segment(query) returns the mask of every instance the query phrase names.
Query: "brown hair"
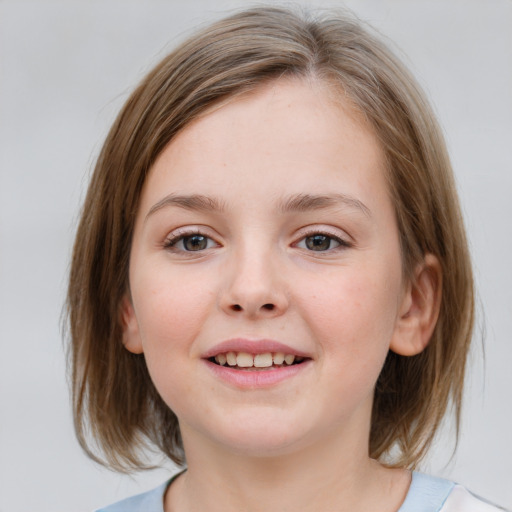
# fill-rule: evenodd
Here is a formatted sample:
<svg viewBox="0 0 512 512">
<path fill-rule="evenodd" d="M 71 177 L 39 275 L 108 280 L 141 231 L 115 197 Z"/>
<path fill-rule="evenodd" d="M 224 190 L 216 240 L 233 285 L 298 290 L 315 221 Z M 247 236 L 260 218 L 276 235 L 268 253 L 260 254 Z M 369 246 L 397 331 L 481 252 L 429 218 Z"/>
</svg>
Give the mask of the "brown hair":
<svg viewBox="0 0 512 512">
<path fill-rule="evenodd" d="M 144 467 L 140 448 L 156 447 L 180 465 L 185 462 L 177 418 L 159 396 L 150 379 L 143 355 L 130 354 L 121 343 L 120 302 L 129 289 L 128 272 L 131 239 L 142 186 L 156 157 L 181 129 L 223 99 L 230 98 L 282 76 L 315 77 L 336 85 L 364 115 L 381 142 L 386 156 L 390 190 L 396 209 L 405 275 L 412 279 L 414 267 L 430 252 L 440 260 L 443 278 L 442 302 L 438 321 L 428 347 L 418 355 L 406 358 L 390 351 L 376 386 L 369 446 L 369 455 L 397 466 L 414 467 L 427 451 L 451 401 L 454 406 L 458 426 L 466 357 L 472 333 L 474 304 L 472 271 L 460 209 L 444 140 L 431 110 L 417 84 L 396 57 L 356 19 L 334 13 L 316 18 L 279 8 L 263 7 L 237 13 L 204 29 L 161 61 L 146 77 L 129 98 L 110 131 L 98 159 L 83 208 L 73 252 L 67 303 L 70 334 L 70 362 L 75 425 L 80 444 L 92 458 L 121 471 Z M 391 448 L 399 448 L 394 459 L 385 459 Z"/>
</svg>

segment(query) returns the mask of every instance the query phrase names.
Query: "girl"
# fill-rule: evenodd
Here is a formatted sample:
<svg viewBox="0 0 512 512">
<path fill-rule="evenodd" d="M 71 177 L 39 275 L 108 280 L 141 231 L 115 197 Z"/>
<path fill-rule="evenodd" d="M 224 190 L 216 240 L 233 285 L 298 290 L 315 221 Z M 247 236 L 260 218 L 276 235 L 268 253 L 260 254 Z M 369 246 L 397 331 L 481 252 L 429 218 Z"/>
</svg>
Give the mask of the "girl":
<svg viewBox="0 0 512 512">
<path fill-rule="evenodd" d="M 474 300 L 471 265 L 451 169 L 440 130 L 417 84 L 387 48 L 356 21 L 335 15 L 312 19 L 278 8 L 256 8 L 223 19 L 183 44 L 149 73 L 127 102 L 106 139 L 89 188 L 75 242 L 68 297 L 75 424 L 80 443 L 92 458 L 122 472 L 144 467 L 142 448 L 153 446 L 187 469 L 157 489 L 103 510 L 152 512 L 225 511 L 496 511 L 455 483 L 413 472 L 429 447 L 451 401 L 459 418 L 465 365 L 472 332 Z"/>
</svg>

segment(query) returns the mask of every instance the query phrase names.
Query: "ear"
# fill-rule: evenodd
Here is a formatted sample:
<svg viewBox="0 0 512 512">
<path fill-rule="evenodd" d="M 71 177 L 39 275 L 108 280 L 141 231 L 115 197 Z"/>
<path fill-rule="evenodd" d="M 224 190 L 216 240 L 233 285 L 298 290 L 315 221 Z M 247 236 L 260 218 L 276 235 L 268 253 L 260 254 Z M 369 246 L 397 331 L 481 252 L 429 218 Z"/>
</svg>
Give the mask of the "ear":
<svg viewBox="0 0 512 512">
<path fill-rule="evenodd" d="M 136 318 L 135 313 L 131 299 L 126 294 L 121 303 L 121 320 L 123 331 L 123 337 L 122 341 L 125 348 L 132 353 L 139 354 L 143 353 L 143 348 L 139 330 L 138 322 Z"/>
<path fill-rule="evenodd" d="M 407 356 L 417 355 L 425 349 L 429 342 L 438 319 L 441 302 L 442 290 L 442 271 L 438 258 L 431 254 L 427 254 L 423 262 L 416 267 L 414 278 L 414 282 L 408 283 L 403 295 L 393 337 L 389 348 L 397 354 Z"/>
</svg>

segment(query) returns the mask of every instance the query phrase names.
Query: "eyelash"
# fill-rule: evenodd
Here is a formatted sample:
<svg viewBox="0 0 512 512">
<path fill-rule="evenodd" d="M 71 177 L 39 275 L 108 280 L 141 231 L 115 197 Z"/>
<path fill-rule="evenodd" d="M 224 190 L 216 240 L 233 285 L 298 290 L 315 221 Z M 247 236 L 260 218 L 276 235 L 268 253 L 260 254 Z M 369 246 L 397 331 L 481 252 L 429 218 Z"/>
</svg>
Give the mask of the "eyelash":
<svg viewBox="0 0 512 512">
<path fill-rule="evenodd" d="M 218 246 L 214 239 L 198 229 L 195 230 L 180 232 L 171 235 L 164 241 L 163 248 L 178 253 L 187 253 L 191 254 L 196 253 L 201 253 L 208 249 L 213 248 L 208 246 L 211 241 Z M 308 252 L 317 253 L 331 253 L 335 251 L 343 250 L 352 247 L 353 244 L 331 233 L 317 229 L 314 229 L 302 234 L 301 238 L 292 245 L 298 248 L 298 244 L 313 236 L 319 236 L 329 238 L 329 245 L 331 245 L 331 241 L 337 242 L 338 246 L 324 250 L 316 250 L 308 248 L 302 248 Z M 188 250 L 184 248 L 176 248 L 177 244 L 195 236 L 203 237 L 208 245 L 204 249 L 192 250 Z"/>
<path fill-rule="evenodd" d="M 324 254 L 329 253 L 335 252 L 349 248 L 353 247 L 352 243 L 332 233 L 330 233 L 320 229 L 311 229 L 309 232 L 303 233 L 301 237 L 298 241 L 294 243 L 294 246 L 298 246 L 299 243 L 311 237 L 316 236 L 322 236 L 334 241 L 339 244 L 337 247 L 326 249 L 328 250 L 317 251 L 310 249 L 304 248 L 308 252 Z"/>
<path fill-rule="evenodd" d="M 164 249 L 170 250 L 175 252 L 188 253 L 194 254 L 195 252 L 200 253 L 206 249 L 201 249 L 196 251 L 192 250 L 181 249 L 177 249 L 176 247 L 178 243 L 192 237 L 197 236 L 203 237 L 206 241 L 207 244 L 213 241 L 217 246 L 218 244 L 211 237 L 207 235 L 203 232 L 200 229 L 188 231 L 175 233 L 170 235 L 165 241 L 163 245 Z M 207 249 L 212 247 L 206 247 Z"/>
</svg>

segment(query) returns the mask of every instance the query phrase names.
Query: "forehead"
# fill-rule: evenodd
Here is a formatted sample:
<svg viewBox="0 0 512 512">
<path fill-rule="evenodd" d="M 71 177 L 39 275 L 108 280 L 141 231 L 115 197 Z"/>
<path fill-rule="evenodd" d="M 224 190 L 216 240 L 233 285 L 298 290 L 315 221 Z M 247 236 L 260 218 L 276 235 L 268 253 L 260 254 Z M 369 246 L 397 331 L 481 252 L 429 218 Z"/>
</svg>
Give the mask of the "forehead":
<svg viewBox="0 0 512 512">
<path fill-rule="evenodd" d="M 213 139 L 215 135 L 211 128 L 225 130 L 243 128 L 255 128 L 251 134 L 256 140 L 260 136 L 265 143 L 266 134 L 286 128 L 284 135 L 288 135 L 290 142 L 299 135 L 314 138 L 315 133 L 323 137 L 326 133 L 318 133 L 319 125 L 331 124 L 329 129 L 342 130 L 345 134 L 369 136 L 373 137 L 373 130 L 371 126 L 344 90 L 331 82 L 324 81 L 314 77 L 301 77 L 291 76 L 265 82 L 255 88 L 227 98 L 210 106 L 196 119 L 189 123 L 185 127 L 171 142 L 185 138 L 191 139 L 193 135 L 203 135 L 209 132 Z"/>
<path fill-rule="evenodd" d="M 267 197 L 281 193 L 284 186 L 291 193 L 315 192 L 326 194 L 330 187 L 342 187 L 350 182 L 351 192 L 356 193 L 385 185 L 383 152 L 371 128 L 340 90 L 318 80 L 288 78 L 274 81 L 217 105 L 201 117 L 190 123 L 171 141 L 157 159 L 150 172 L 144 188 L 141 207 L 147 207 L 164 193 L 208 193 L 215 189 L 222 194 L 234 189 L 237 183 L 243 180 L 243 188 L 254 190 L 254 199 L 260 191 Z"/>
</svg>

